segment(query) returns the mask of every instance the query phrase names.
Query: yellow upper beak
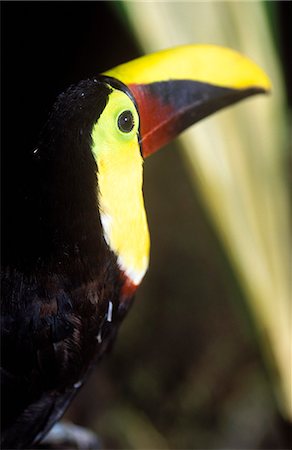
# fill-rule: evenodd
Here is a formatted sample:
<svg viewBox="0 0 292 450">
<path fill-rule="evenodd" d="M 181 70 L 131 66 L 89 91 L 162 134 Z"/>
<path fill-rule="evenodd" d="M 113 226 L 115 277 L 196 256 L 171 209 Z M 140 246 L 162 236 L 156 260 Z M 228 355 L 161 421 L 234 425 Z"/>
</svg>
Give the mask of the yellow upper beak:
<svg viewBox="0 0 292 450">
<path fill-rule="evenodd" d="M 172 139 L 187 127 L 216 111 L 254 94 L 268 92 L 272 87 L 269 79 L 262 69 L 249 59 L 235 51 L 222 47 L 210 45 L 187 45 L 162 51 L 142 57 L 119 66 L 104 73 L 103 76 L 117 79 L 128 87 L 132 93 L 139 110 L 142 153 L 145 157 L 157 150 Z"/>
<path fill-rule="evenodd" d="M 104 73 L 104 75 L 115 78 L 127 85 L 136 84 L 147 84 L 155 82 L 171 80 L 190 80 L 207 83 L 218 86 L 237 89 L 256 88 L 260 88 L 268 92 L 271 88 L 271 83 L 264 71 L 248 58 L 233 50 L 215 45 L 185 45 L 144 56 L 124 64 L 118 66 Z"/>
</svg>

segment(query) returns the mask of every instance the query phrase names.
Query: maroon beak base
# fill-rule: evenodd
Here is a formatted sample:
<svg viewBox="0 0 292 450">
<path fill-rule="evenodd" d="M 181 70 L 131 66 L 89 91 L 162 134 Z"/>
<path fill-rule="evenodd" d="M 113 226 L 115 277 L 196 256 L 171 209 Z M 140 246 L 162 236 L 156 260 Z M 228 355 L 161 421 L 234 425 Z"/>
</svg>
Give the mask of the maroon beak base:
<svg viewBox="0 0 292 450">
<path fill-rule="evenodd" d="M 147 157 L 168 143 L 184 130 L 193 124 L 215 112 L 240 100 L 255 94 L 267 92 L 261 88 L 235 89 L 216 86 L 206 83 L 189 80 L 168 80 L 170 81 L 156 82 L 148 84 L 131 84 L 128 86 L 136 102 L 140 117 L 140 142 L 143 158 Z"/>
</svg>

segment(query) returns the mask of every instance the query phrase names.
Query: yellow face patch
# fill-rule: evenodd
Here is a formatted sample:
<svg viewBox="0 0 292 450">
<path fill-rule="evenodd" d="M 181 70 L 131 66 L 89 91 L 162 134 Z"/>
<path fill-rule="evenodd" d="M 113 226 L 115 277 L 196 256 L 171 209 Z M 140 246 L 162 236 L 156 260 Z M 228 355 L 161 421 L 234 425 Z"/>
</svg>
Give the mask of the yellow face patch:
<svg viewBox="0 0 292 450">
<path fill-rule="evenodd" d="M 133 103 L 126 93 L 113 89 L 109 96 L 108 102 L 92 131 L 93 146 L 92 150 L 98 167 L 98 181 L 99 191 L 98 196 L 101 220 L 106 241 L 118 258 L 118 263 L 121 269 L 131 280 L 136 286 L 140 283 L 148 267 L 150 241 L 142 191 L 143 179 L 143 162 L 138 141 L 139 116 Z"/>
</svg>

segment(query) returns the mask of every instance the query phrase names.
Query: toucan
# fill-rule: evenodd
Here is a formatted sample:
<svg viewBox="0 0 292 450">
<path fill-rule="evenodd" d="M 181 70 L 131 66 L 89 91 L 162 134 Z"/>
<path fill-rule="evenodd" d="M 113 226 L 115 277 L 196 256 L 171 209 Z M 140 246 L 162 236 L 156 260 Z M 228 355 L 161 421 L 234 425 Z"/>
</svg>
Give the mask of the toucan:
<svg viewBox="0 0 292 450">
<path fill-rule="evenodd" d="M 40 134 L 37 145 L 30 153 L 31 172 L 24 188 L 25 213 L 19 219 L 19 227 L 26 230 L 20 246 L 4 255 L 1 272 L 2 282 L 2 358 L 1 362 L 2 402 L 2 449 L 31 448 L 41 441 L 51 428 L 61 417 L 97 362 L 111 348 L 120 325 L 133 302 L 134 295 L 148 268 L 150 242 L 143 196 L 143 164 L 145 159 L 173 139 L 186 128 L 217 111 L 249 96 L 270 91 L 270 82 L 267 76 L 255 63 L 233 50 L 211 45 L 186 45 L 144 56 L 72 86 L 58 97 Z"/>
</svg>

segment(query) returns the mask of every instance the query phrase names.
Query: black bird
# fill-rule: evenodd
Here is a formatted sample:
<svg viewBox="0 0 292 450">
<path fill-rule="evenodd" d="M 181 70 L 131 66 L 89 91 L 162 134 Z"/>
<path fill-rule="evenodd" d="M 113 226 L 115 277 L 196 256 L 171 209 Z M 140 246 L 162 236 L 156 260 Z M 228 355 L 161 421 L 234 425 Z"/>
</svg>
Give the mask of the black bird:
<svg viewBox="0 0 292 450">
<path fill-rule="evenodd" d="M 190 125 L 220 109 L 256 93 L 267 92 L 270 87 L 268 78 L 255 64 L 237 53 L 227 49 L 205 45 L 195 46 L 189 45 L 147 56 L 123 65 L 95 78 L 82 81 L 59 96 L 40 135 L 38 146 L 27 156 L 30 177 L 19 188 L 23 214 L 19 219 L 20 236 L 8 237 L 2 263 L 2 448 L 28 448 L 38 443 L 62 415 L 94 365 L 110 349 L 120 325 L 131 305 L 135 291 L 147 270 L 149 257 L 149 236 L 142 192 L 143 176 L 143 159 L 161 147 Z"/>
</svg>

